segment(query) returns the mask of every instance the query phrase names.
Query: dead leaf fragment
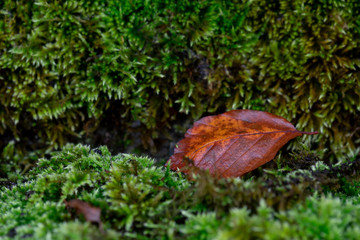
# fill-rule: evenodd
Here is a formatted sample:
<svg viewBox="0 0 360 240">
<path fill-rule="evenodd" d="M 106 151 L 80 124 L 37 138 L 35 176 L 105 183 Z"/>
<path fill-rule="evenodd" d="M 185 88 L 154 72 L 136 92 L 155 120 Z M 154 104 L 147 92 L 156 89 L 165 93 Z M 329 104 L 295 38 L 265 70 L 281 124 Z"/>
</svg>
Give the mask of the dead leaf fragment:
<svg viewBox="0 0 360 240">
<path fill-rule="evenodd" d="M 187 163 L 186 158 L 190 158 L 196 167 L 209 170 L 210 174 L 221 177 L 238 177 L 257 168 L 273 159 L 280 148 L 290 140 L 303 134 L 317 134 L 317 132 L 303 132 L 299 131 L 289 122 L 285 119 L 270 113 L 252 110 L 234 110 L 218 115 L 205 117 L 194 123 L 194 126 L 186 132 L 185 138 L 178 142 L 177 147 L 168 162 L 172 170 L 180 169 L 183 173 L 188 173 Z"/>
<path fill-rule="evenodd" d="M 97 207 L 95 207 L 88 203 L 81 200 L 75 199 L 69 201 L 65 201 L 65 203 L 67 207 L 75 209 L 75 210 L 77 214 L 81 214 L 84 216 L 85 220 L 91 223 L 97 223 L 100 229 L 102 230 L 102 223 L 100 218 L 101 216 L 101 209 Z"/>
</svg>

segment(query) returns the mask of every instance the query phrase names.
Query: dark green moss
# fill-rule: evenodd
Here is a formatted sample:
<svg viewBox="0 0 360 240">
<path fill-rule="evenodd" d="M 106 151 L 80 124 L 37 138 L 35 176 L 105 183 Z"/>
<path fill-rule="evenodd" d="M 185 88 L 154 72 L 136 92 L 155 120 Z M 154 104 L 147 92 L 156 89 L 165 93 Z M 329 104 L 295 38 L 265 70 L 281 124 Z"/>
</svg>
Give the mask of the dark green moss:
<svg viewBox="0 0 360 240">
<path fill-rule="evenodd" d="M 232 2 L 206 1 L 144 1 L 121 2 L 115 1 L 18 1 L 4 0 L 0 6 L 0 56 L 0 149 L 4 149 L 1 158 L 0 176 L 8 178 L 16 168 L 26 172 L 37 160 L 51 149 L 62 146 L 69 141 L 79 141 L 79 137 L 101 128 L 107 134 L 96 132 L 105 136 L 119 132 L 113 144 L 117 149 L 126 144 L 133 122 L 141 124 L 141 144 L 156 152 L 155 139 L 165 135 L 168 141 L 173 123 L 187 119 L 192 122 L 202 116 L 232 109 L 247 108 L 265 110 L 287 118 L 301 130 L 310 131 L 317 130 L 322 133 L 305 141 L 316 141 L 319 149 L 329 149 L 329 154 L 343 159 L 347 155 L 354 155 L 359 147 L 359 108 L 360 97 L 359 64 L 359 3 L 355 1 L 306 1 L 264 0 Z M 97 135 L 86 135 L 88 139 Z"/>
</svg>

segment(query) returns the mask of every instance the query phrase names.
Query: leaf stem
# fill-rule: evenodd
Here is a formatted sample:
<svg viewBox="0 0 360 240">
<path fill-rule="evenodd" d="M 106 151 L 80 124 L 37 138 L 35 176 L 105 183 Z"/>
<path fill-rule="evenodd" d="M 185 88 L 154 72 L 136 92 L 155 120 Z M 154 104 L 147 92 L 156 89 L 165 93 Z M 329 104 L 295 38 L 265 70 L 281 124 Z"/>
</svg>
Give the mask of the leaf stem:
<svg viewBox="0 0 360 240">
<path fill-rule="evenodd" d="M 310 135 L 315 135 L 319 133 L 318 131 L 312 132 L 306 132 L 300 131 L 300 133 Z"/>
</svg>

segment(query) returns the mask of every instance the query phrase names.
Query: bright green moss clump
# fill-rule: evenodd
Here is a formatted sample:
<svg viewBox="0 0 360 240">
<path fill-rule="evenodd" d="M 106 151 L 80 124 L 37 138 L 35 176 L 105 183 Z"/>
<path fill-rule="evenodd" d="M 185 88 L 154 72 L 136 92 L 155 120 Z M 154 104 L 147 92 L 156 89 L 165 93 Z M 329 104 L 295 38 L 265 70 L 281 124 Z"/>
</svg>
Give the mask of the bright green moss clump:
<svg viewBox="0 0 360 240">
<path fill-rule="evenodd" d="M 306 201 L 304 205 L 300 205 L 293 208 L 288 211 L 283 211 L 277 212 L 263 204 L 257 209 L 257 214 L 252 216 L 246 208 L 236 209 L 232 209 L 227 217 L 219 220 L 213 213 L 193 215 L 190 215 L 182 231 L 190 235 L 189 239 L 285 239 L 357 239 L 360 233 L 359 220 L 360 206 L 349 201 L 343 203 L 339 198 L 325 197 L 319 198 L 311 198 Z"/>
<path fill-rule="evenodd" d="M 125 154 L 112 156 L 105 146 L 94 150 L 82 145 L 66 145 L 61 152 L 53 153 L 51 159 L 40 159 L 37 166 L 24 176 L 18 177 L 16 182 L 2 181 L 0 191 L 0 236 L 4 239 L 181 239 L 227 239 L 231 238 L 252 239 L 338 239 L 342 237 L 355 240 L 360 232 L 360 203 L 357 198 L 360 191 L 358 187 L 359 171 L 360 160 L 353 161 L 353 165 L 327 166 L 319 162 L 311 170 L 282 168 L 276 169 L 277 177 L 273 178 L 273 173 L 247 179 L 215 179 L 203 172 L 193 181 L 189 181 L 180 174 L 172 172 L 168 168 L 155 166 L 153 159 Z M 79 199 L 101 209 L 101 217 L 102 227 L 86 222 L 83 216 L 68 209 L 64 200 L 69 201 L 73 199 Z M 327 196 L 319 195 L 326 190 Z M 355 185 L 349 182 L 355 180 Z"/>
<path fill-rule="evenodd" d="M 112 239 L 116 236 L 128 235 L 137 234 L 131 232 L 140 227 L 144 232 L 147 228 L 150 236 L 153 228 L 171 225 L 170 218 L 159 217 L 165 215 L 173 216 L 168 210 L 171 199 L 167 191 L 178 191 L 190 186 L 188 182 L 179 175 L 171 172 L 167 169 L 155 167 L 152 160 L 146 157 L 136 157 L 129 155 L 122 155 L 112 156 L 104 146 L 92 152 L 89 147 L 67 145 L 62 152 L 54 154 L 49 160 L 41 158 L 36 168 L 31 171 L 25 179 L 19 180 L 17 185 L 9 189 L 2 187 L 0 212 L 3 212 L 0 224 L 0 236 L 15 236 L 19 238 L 25 235 L 37 240 L 49 236 L 58 237 L 59 232 L 63 236 L 70 236 L 80 234 L 84 234 L 90 237 L 95 237 L 101 235 L 98 229 L 86 223 L 73 222 L 70 214 L 65 207 L 64 200 L 79 199 L 101 208 L 107 238 Z M 159 231 L 164 233 L 165 229 Z M 73 234 L 72 230 L 76 230 Z"/>
<path fill-rule="evenodd" d="M 7 177 L 8 172 L 19 168 L 24 171 L 34 165 L 39 155 L 43 155 L 45 151 L 64 144 L 111 122 L 111 131 L 127 131 L 134 121 L 138 121 L 142 128 L 143 143 L 149 145 L 161 134 L 167 134 L 175 122 L 187 118 L 191 122 L 201 116 L 233 109 L 249 108 L 265 110 L 284 117 L 295 124 L 300 130 L 309 131 L 319 130 L 321 134 L 309 139 L 316 140 L 319 150 L 329 149 L 328 153 L 342 157 L 355 154 L 359 147 L 360 76 L 359 65 L 360 4 L 357 0 L 347 1 L 280 0 L 230 1 L 118 1 L 113 0 L 101 1 L 70 0 L 52 1 L 4 0 L 0 4 L 0 148 L 5 150 L 1 158 L 0 177 Z"/>
</svg>

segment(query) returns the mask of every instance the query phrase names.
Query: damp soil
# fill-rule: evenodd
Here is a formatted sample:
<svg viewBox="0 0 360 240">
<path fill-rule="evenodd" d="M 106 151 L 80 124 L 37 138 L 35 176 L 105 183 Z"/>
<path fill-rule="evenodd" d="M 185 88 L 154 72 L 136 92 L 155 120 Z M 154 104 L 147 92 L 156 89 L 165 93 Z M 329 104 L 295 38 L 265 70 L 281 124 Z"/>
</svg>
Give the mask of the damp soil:
<svg viewBox="0 0 360 240">
<path fill-rule="evenodd" d="M 94 149 L 100 146 L 106 146 L 113 155 L 120 153 L 129 153 L 141 156 L 148 156 L 153 158 L 158 162 L 162 162 L 168 159 L 173 153 L 176 145 L 184 136 L 187 129 L 191 128 L 193 122 L 187 119 L 188 115 L 173 122 L 171 127 L 165 127 L 157 129 L 153 131 L 148 130 L 144 124 L 139 121 L 130 122 L 130 124 L 118 121 L 113 121 L 110 119 L 103 119 L 94 132 L 87 134 L 82 138 L 81 143 L 89 145 Z"/>
</svg>

